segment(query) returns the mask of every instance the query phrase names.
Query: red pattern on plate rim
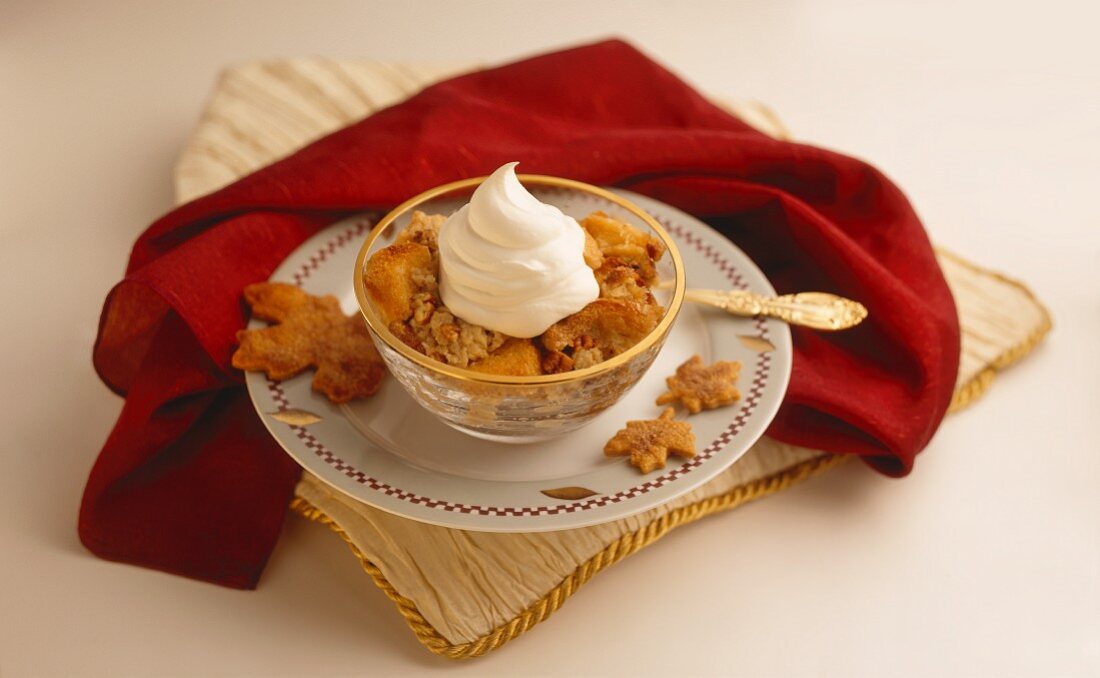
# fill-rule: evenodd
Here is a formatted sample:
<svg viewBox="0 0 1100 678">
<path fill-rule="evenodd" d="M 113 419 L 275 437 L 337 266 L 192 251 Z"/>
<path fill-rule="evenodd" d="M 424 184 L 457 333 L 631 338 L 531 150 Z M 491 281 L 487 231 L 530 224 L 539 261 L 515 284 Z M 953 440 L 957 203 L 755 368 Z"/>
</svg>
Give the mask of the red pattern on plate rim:
<svg viewBox="0 0 1100 678">
<path fill-rule="evenodd" d="M 305 427 L 290 425 L 291 429 L 303 444 L 329 465 L 358 483 L 397 499 L 429 508 L 467 514 L 517 517 L 551 515 L 589 510 L 628 500 L 668 484 L 698 468 L 731 442 L 744 426 L 757 406 L 770 374 L 771 353 L 762 353 L 758 356 L 748 394 L 728 427 L 700 453 L 658 477 L 617 493 L 552 506 L 500 507 L 458 503 L 423 496 L 397 488 L 364 473 L 332 452 Z M 651 215 L 675 237 L 701 253 L 721 270 L 736 289 L 747 289 L 747 285 L 735 267 L 705 241 L 688 230 L 656 215 Z M 338 249 L 358 240 L 373 224 L 377 217 L 368 217 L 338 235 L 313 254 L 291 277 L 298 287 Z M 267 380 L 269 393 L 281 412 L 292 407 L 280 383 Z M 768 340 L 769 333 L 764 319 L 756 318 L 755 324 L 760 336 Z"/>
</svg>

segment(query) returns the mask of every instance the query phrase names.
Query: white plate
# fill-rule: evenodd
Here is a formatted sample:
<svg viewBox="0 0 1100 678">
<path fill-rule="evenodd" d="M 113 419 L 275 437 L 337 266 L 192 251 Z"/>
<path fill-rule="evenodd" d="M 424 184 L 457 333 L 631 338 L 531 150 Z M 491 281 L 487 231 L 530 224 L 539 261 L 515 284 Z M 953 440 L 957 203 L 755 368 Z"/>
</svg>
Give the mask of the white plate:
<svg viewBox="0 0 1100 678">
<path fill-rule="evenodd" d="M 781 404 L 791 369 L 791 340 L 787 325 L 774 320 L 732 318 L 721 311 L 685 304 L 663 350 L 642 380 L 621 401 L 583 428 L 550 441 L 521 445 L 486 442 L 457 432 L 419 407 L 394 379 L 388 379 L 375 397 L 337 406 L 310 389 L 311 372 L 277 383 L 258 373 L 247 373 L 246 383 L 256 409 L 273 436 L 307 470 L 340 491 L 380 509 L 420 521 L 476 531 L 527 532 L 570 529 L 623 518 L 661 504 L 698 487 L 737 461 L 763 433 Z M 664 378 L 695 353 L 706 361 L 737 360 L 743 364 L 738 385 L 743 397 L 734 405 L 689 416 L 697 442 L 697 455 L 689 460 L 671 457 L 666 468 L 643 475 L 623 458 L 605 458 L 601 448 L 627 420 L 653 418 L 662 411 L 653 401 L 664 389 Z M 732 243 L 700 221 L 663 203 L 626 191 L 616 191 L 635 202 L 661 222 L 677 242 L 685 264 L 689 288 L 742 288 L 770 294 L 775 292 L 761 271 Z M 374 219 L 369 215 L 337 222 L 304 243 L 282 263 L 270 279 L 298 284 L 310 293 L 336 295 L 347 313 L 358 312 L 351 284 L 355 256 Z M 307 426 L 292 426 L 271 416 L 287 409 L 307 410 L 322 419 Z M 575 500 L 553 498 L 559 488 L 584 488 L 594 494 Z M 756 337 L 775 347 L 762 351 Z M 249 328 L 265 326 L 254 319 Z"/>
</svg>

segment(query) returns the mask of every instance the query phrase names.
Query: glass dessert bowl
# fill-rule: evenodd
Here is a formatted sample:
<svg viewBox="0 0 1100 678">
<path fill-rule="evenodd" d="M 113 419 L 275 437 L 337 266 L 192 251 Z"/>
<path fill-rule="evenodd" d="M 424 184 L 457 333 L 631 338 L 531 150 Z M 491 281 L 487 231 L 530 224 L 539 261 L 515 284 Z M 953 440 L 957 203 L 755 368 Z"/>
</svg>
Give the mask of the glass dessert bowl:
<svg viewBox="0 0 1100 678">
<path fill-rule="evenodd" d="M 686 288 L 683 264 L 673 239 L 651 216 L 629 201 L 609 191 L 573 180 L 539 175 L 518 175 L 519 184 L 537 200 L 584 224 L 585 271 L 599 283 L 598 299 L 575 303 L 570 314 L 563 313 L 578 286 L 572 274 L 554 282 L 542 297 L 521 307 L 524 311 L 503 313 L 469 304 L 461 294 L 466 279 L 454 273 L 449 289 L 440 268 L 455 271 L 453 250 L 476 249 L 476 244 L 439 237 L 439 223 L 462 218 L 475 191 L 491 176 L 458 181 L 426 191 L 395 208 L 375 225 L 358 253 L 354 273 L 354 289 L 360 309 L 388 370 L 419 404 L 456 430 L 488 440 L 520 443 L 546 439 L 579 428 L 619 400 L 645 374 L 663 345 L 682 304 Z M 493 258 L 474 264 L 471 297 L 479 300 L 480 268 Z M 470 322 L 475 316 L 497 322 L 501 331 L 489 330 Z M 509 269 L 501 284 L 528 286 Z M 596 341 L 576 327 L 587 327 L 585 320 L 597 322 Z M 614 242 L 615 228 L 626 231 L 630 243 Z M 413 260 L 421 273 L 408 273 Z M 499 212 L 514 217 L 514 207 Z M 483 249 L 491 253 L 495 245 L 490 241 Z M 633 253 L 649 251 L 649 260 Z M 539 331 L 552 318 L 561 319 Z M 450 294 L 446 308 L 440 300 Z M 535 247 L 545 249 L 537 237 Z"/>
</svg>

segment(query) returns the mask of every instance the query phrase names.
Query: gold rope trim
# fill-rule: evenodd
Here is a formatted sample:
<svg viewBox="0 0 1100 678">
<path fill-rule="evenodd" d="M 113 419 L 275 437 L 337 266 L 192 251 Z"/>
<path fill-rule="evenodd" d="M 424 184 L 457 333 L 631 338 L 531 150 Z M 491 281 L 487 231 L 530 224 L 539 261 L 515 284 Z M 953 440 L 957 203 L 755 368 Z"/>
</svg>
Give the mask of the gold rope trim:
<svg viewBox="0 0 1100 678">
<path fill-rule="evenodd" d="M 656 541 L 675 528 L 720 511 L 729 510 L 751 501 L 770 495 L 846 461 L 851 457 L 824 454 L 784 470 L 737 487 L 727 492 L 673 510 L 634 532 L 628 533 L 608 545 L 562 580 L 558 585 L 513 619 L 474 641 L 455 645 L 445 638 L 421 615 L 414 602 L 397 592 L 378 567 L 372 564 L 341 527 L 322 511 L 303 498 L 297 496 L 291 503 L 290 508 L 304 517 L 326 525 L 343 539 L 375 583 L 396 606 L 420 641 L 433 653 L 455 659 L 477 657 L 514 639 L 558 610 L 564 602 L 597 573 Z"/>
<path fill-rule="evenodd" d="M 647 525 L 612 542 L 566 577 L 553 589 L 513 619 L 474 641 L 454 645 L 441 635 L 421 614 L 413 601 L 401 595 L 336 522 L 305 499 L 296 496 L 289 505 L 292 510 L 309 519 L 326 525 L 344 540 L 372 580 L 395 605 L 422 644 L 435 654 L 454 659 L 474 658 L 497 648 L 520 635 L 558 610 L 566 600 L 597 573 L 656 541 L 675 528 L 718 512 L 728 510 L 780 491 L 849 460 L 850 456 L 824 454 L 726 492 L 673 510 Z M 1001 274 L 980 267 L 945 250 L 937 249 L 937 254 L 971 270 L 1017 288 L 1033 301 L 1041 313 L 1041 324 L 1023 340 L 1000 354 L 982 371 L 956 389 L 948 411 L 955 412 L 972 404 L 990 387 L 996 373 L 1020 360 L 1034 349 L 1052 328 L 1051 316 L 1045 307 L 1024 284 Z"/>
</svg>

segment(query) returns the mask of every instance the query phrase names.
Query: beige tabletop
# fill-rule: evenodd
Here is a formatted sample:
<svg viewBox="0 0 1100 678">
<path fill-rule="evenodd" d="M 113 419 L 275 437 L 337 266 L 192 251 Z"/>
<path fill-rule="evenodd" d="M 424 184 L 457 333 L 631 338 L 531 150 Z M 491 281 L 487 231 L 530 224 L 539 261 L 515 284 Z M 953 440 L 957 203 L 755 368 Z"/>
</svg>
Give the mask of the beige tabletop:
<svg viewBox="0 0 1100 678">
<path fill-rule="evenodd" d="M 82 675 L 820 675 L 835 676 L 1100 675 L 1100 278 L 1100 74 L 1096 3 L 1012 5 L 1001 3 L 693 3 L 623 2 L 113 2 L 6 0 L 0 3 L 0 216 L 4 376 L 0 399 L 5 458 L 0 476 L 0 676 Z M 771 103 L 798 137 L 873 160 L 907 190 L 937 243 L 1024 280 L 1052 307 L 1056 331 L 1031 359 L 1002 376 L 980 404 L 947 423 L 904 481 L 887 480 L 853 464 L 763 502 L 686 527 L 598 578 L 541 627 L 487 657 L 458 665 L 427 653 L 335 537 L 317 526 L 292 517 L 257 592 L 245 593 L 94 559 L 75 538 L 75 518 L 84 478 L 121 405 L 90 369 L 89 353 L 103 296 L 122 272 L 130 244 L 143 227 L 172 204 L 171 167 L 222 65 L 255 58 L 314 54 L 412 61 L 493 61 L 611 34 L 627 37 L 707 91 Z"/>
</svg>

